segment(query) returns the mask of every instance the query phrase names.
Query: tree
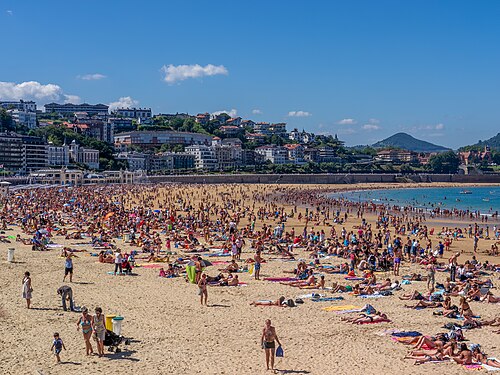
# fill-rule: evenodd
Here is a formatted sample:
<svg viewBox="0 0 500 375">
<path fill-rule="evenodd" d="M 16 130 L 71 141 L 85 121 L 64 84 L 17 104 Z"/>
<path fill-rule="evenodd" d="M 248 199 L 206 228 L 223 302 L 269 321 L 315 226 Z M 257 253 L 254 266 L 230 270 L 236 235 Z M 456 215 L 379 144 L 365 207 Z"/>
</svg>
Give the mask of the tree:
<svg viewBox="0 0 500 375">
<path fill-rule="evenodd" d="M 12 117 L 4 108 L 0 108 L 0 131 L 13 131 L 15 128 Z"/>
<path fill-rule="evenodd" d="M 456 154 L 452 151 L 446 152 L 431 156 L 429 160 L 428 167 L 435 173 L 456 173 L 460 164 L 460 160 Z"/>
</svg>

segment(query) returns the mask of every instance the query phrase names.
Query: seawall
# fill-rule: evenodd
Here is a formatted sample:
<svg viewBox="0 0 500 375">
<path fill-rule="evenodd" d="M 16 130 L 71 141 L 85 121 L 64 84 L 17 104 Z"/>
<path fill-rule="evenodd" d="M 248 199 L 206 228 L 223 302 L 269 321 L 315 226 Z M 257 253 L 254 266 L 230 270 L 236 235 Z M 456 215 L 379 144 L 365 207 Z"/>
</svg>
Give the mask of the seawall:
<svg viewBox="0 0 500 375">
<path fill-rule="evenodd" d="M 364 183 L 394 183 L 415 182 L 427 183 L 438 182 L 474 184 L 475 183 L 487 183 L 500 184 L 500 174 L 480 175 L 438 174 L 425 174 L 411 175 L 389 174 L 281 174 L 216 174 L 210 175 L 174 175 L 148 176 L 149 182 L 176 183 L 207 184 L 242 183 L 243 184 L 345 184 Z"/>
</svg>

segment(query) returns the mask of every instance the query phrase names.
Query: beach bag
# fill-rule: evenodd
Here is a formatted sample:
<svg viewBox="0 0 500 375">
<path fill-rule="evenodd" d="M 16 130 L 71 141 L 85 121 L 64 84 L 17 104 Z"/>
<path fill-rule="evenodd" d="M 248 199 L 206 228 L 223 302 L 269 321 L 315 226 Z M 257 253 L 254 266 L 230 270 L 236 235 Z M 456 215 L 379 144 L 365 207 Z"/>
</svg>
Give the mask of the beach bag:
<svg viewBox="0 0 500 375">
<path fill-rule="evenodd" d="M 281 345 L 277 347 L 275 355 L 277 357 L 284 357 L 284 352 L 281 346 Z"/>
<path fill-rule="evenodd" d="M 288 307 L 294 307 L 296 306 L 294 300 L 292 299 L 288 299 L 286 303 Z"/>
</svg>

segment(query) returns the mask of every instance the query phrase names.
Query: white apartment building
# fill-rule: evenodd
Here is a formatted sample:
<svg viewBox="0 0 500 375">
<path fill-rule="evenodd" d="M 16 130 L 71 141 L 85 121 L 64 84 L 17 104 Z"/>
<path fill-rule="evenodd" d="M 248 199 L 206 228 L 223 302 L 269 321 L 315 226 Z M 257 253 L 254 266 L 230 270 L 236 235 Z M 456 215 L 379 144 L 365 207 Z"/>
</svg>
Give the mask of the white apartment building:
<svg viewBox="0 0 500 375">
<path fill-rule="evenodd" d="M 203 170 L 217 170 L 218 168 L 216 153 L 214 148 L 209 146 L 203 145 L 192 145 L 186 147 L 185 150 L 186 153 L 191 154 L 195 156 L 195 168 Z"/>
<path fill-rule="evenodd" d="M 274 164 L 284 164 L 288 163 L 288 150 L 284 147 L 272 145 L 266 145 L 264 146 L 258 147 L 254 150 L 257 154 L 262 155 L 265 161 L 269 161 Z"/>
<path fill-rule="evenodd" d="M 68 166 L 70 162 L 70 156 L 69 147 L 65 144 L 62 146 L 55 146 L 51 143 L 49 143 L 48 150 L 48 166 Z"/>
<path fill-rule="evenodd" d="M 151 119 L 152 117 L 152 112 L 151 108 L 118 108 L 113 112 L 118 116 L 122 116 L 122 117 L 138 119 L 142 121 Z"/>
<path fill-rule="evenodd" d="M 89 169 L 99 169 L 99 150 L 91 149 L 83 147 L 77 144 L 75 140 L 73 140 L 70 145 L 69 148 L 70 157 L 74 162 L 79 163 L 86 165 Z"/>
<path fill-rule="evenodd" d="M 20 100 L 18 101 L 0 101 L 0 107 L 9 110 L 9 109 L 13 110 L 17 110 L 23 112 L 36 112 L 37 109 L 36 102 L 32 101 L 26 101 Z"/>
<path fill-rule="evenodd" d="M 16 109 L 7 111 L 11 114 L 11 115 L 14 122 L 21 125 L 25 126 L 30 129 L 32 129 L 36 128 L 37 122 L 36 123 L 37 118 L 35 112 L 23 111 Z"/>
</svg>

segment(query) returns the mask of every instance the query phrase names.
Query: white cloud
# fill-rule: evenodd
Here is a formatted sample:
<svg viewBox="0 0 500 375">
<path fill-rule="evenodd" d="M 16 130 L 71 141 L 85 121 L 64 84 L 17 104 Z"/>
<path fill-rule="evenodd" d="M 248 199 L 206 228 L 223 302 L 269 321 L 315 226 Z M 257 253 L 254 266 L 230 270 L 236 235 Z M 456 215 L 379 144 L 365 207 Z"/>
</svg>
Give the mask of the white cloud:
<svg viewBox="0 0 500 375">
<path fill-rule="evenodd" d="M 346 118 L 337 122 L 338 125 L 354 125 L 358 122 L 357 121 L 351 118 Z"/>
<path fill-rule="evenodd" d="M 288 117 L 308 117 L 312 116 L 312 113 L 306 111 L 302 111 L 300 110 L 298 111 L 292 111 L 288 112 Z"/>
<path fill-rule="evenodd" d="M 425 125 L 418 125 L 407 127 L 403 127 L 403 129 L 409 131 L 413 132 L 426 131 L 441 131 L 445 129 L 445 125 L 442 123 L 437 123 L 439 124 Z"/>
<path fill-rule="evenodd" d="M 436 125 L 435 126 L 435 130 L 443 130 L 444 128 L 444 124 L 440 123 Z"/>
<path fill-rule="evenodd" d="M 381 127 L 379 125 L 371 124 L 366 124 L 362 126 L 363 129 L 369 131 L 379 130 Z"/>
<path fill-rule="evenodd" d="M 79 96 L 75 95 L 65 95 L 64 103 L 68 103 L 77 104 L 81 102 L 81 98 Z"/>
<path fill-rule="evenodd" d="M 28 81 L 20 83 L 8 82 L 0 82 L 0 99 L 5 100 L 34 100 L 42 104 L 52 101 L 62 101 L 67 102 L 72 99 L 76 105 L 81 99 L 75 95 L 65 94 L 63 89 L 59 85 L 53 84 L 42 84 L 36 81 Z"/>
<path fill-rule="evenodd" d="M 338 130 L 338 134 L 343 135 L 349 135 L 357 133 L 358 132 L 354 129 L 350 128 L 343 128 Z"/>
<path fill-rule="evenodd" d="M 106 76 L 102 74 L 96 73 L 92 74 L 78 75 L 77 78 L 83 80 L 100 80 L 106 78 Z"/>
<path fill-rule="evenodd" d="M 108 105 L 110 110 L 114 110 L 118 108 L 125 108 L 134 107 L 138 105 L 139 103 L 140 102 L 134 99 L 129 96 L 126 97 L 120 97 L 117 101 L 109 103 Z"/>
<path fill-rule="evenodd" d="M 263 114 L 262 110 L 258 109 L 253 109 L 252 112 L 252 114 L 256 115 L 260 115 Z"/>
<path fill-rule="evenodd" d="M 231 117 L 233 118 L 237 116 L 238 111 L 236 109 L 232 109 L 230 110 L 223 110 L 212 112 L 211 115 L 214 116 L 221 115 L 219 114 L 225 113 Z"/>
<path fill-rule="evenodd" d="M 164 74 L 163 80 L 169 84 L 172 84 L 176 82 L 185 80 L 191 78 L 200 78 L 205 76 L 224 75 L 228 74 L 227 68 L 222 65 L 218 65 L 218 66 L 210 64 L 203 66 L 198 64 L 184 65 L 176 65 L 168 64 L 170 65 L 165 65 L 160 69 Z"/>
<path fill-rule="evenodd" d="M 368 120 L 368 123 L 371 124 L 379 124 L 380 122 L 380 120 L 373 118 L 372 118 Z"/>
<path fill-rule="evenodd" d="M 13 11 L 11 10 L 6 10 L 6 13 L 11 16 L 13 15 Z"/>
</svg>

